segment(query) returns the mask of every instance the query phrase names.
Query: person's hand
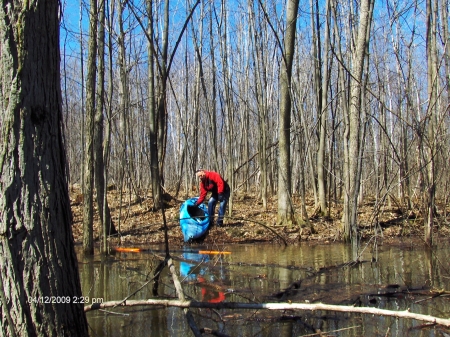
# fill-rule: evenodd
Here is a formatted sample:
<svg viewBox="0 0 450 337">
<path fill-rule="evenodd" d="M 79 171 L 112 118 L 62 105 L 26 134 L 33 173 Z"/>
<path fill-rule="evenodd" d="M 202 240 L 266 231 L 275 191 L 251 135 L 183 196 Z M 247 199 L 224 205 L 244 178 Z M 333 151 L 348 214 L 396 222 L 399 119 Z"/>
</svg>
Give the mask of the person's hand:
<svg viewBox="0 0 450 337">
<path fill-rule="evenodd" d="M 224 198 L 222 193 L 220 193 L 219 192 L 218 197 L 219 202 L 225 201 L 224 200 Z"/>
</svg>

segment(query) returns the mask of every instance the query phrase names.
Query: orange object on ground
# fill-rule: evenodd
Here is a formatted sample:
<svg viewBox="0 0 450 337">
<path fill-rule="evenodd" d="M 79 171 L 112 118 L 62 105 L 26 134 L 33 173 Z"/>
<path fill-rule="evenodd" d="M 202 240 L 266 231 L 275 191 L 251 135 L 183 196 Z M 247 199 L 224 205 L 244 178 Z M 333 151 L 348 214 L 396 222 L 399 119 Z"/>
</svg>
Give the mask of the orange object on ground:
<svg viewBox="0 0 450 337">
<path fill-rule="evenodd" d="M 210 251 L 204 250 L 200 250 L 199 249 L 198 254 L 231 254 L 231 252 L 221 251 Z"/>
<path fill-rule="evenodd" d="M 156 250 L 146 249 L 131 247 L 114 247 L 116 248 L 112 248 L 117 252 L 131 252 L 135 253 L 146 252 L 152 252 L 161 253 L 165 251 L 160 250 Z M 188 250 L 186 251 L 182 250 L 184 251 L 171 251 L 172 253 L 175 252 L 185 252 L 197 254 L 218 254 L 216 255 L 225 254 L 231 254 L 231 252 L 223 251 L 214 251 L 204 250 L 192 251 Z"/>
<path fill-rule="evenodd" d="M 134 253 L 142 252 L 143 250 L 139 248 L 135 248 L 119 247 L 115 247 L 114 250 L 118 252 L 136 252 Z"/>
</svg>

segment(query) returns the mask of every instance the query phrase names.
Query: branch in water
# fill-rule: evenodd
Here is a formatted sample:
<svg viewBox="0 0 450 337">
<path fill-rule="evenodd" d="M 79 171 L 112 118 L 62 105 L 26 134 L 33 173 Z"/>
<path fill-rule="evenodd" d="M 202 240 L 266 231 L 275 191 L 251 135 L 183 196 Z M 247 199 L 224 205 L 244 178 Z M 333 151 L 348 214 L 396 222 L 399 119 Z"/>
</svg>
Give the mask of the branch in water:
<svg viewBox="0 0 450 337">
<path fill-rule="evenodd" d="M 445 319 L 427 315 L 413 313 L 408 310 L 400 311 L 396 311 L 381 309 L 366 307 L 360 307 L 333 305 L 318 303 L 313 304 L 305 303 L 240 303 L 232 302 L 214 303 L 176 300 L 164 300 L 149 299 L 145 300 L 111 301 L 93 304 L 84 307 L 85 312 L 95 310 L 109 308 L 119 306 L 158 306 L 169 307 L 192 308 L 232 309 L 248 309 L 257 310 L 261 309 L 276 310 L 293 310 L 314 311 L 319 310 L 351 313 L 356 313 L 412 319 L 423 321 L 450 327 L 450 319 Z"/>
</svg>

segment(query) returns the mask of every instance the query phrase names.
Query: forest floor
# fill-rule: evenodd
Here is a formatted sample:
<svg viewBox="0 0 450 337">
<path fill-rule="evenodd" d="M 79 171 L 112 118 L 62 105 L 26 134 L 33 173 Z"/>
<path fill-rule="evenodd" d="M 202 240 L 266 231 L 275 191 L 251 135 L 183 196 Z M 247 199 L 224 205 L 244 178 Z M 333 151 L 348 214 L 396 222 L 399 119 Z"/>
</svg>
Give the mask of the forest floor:
<svg viewBox="0 0 450 337">
<path fill-rule="evenodd" d="M 330 243 L 342 240 L 342 227 L 341 222 L 342 204 L 332 204 L 329 217 L 318 216 L 315 211 L 313 198 L 308 198 L 306 205 L 308 220 L 292 226 L 282 226 L 276 224 L 277 212 L 277 203 L 276 196 L 269 199 L 267 210 L 263 209 L 262 202 L 254 195 L 241 193 L 234 196 L 232 217 L 225 217 L 224 225 L 220 227 L 212 226 L 205 238 L 194 243 L 209 246 L 214 246 L 235 243 L 280 243 L 293 244 L 306 241 L 320 243 Z M 115 226 L 119 233 L 110 237 L 109 241 L 112 246 L 142 246 L 164 243 L 164 224 L 162 211 L 153 211 L 153 201 L 151 196 L 138 198 L 130 194 L 123 195 L 121 209 L 119 193 L 114 190 L 108 193 L 108 201 Z M 402 237 L 415 236 L 420 237 L 424 235 L 423 220 L 418 209 L 404 213 L 397 205 L 377 207 L 373 199 L 360 205 L 358 217 L 359 221 L 359 230 L 363 239 L 369 239 L 375 235 L 385 241 Z M 184 246 L 182 233 L 179 224 L 179 213 L 180 207 L 183 202 L 182 198 L 167 198 L 165 205 L 165 214 L 168 231 L 168 238 L 171 246 Z M 75 243 L 79 245 L 82 241 L 82 195 L 79 188 L 71 187 L 70 192 L 72 213 L 74 222 L 73 229 Z M 436 217 L 438 224 L 435 229 L 435 235 L 439 237 L 450 237 L 450 221 L 448 205 L 439 205 Z M 99 241 L 101 236 L 99 230 L 99 217 L 95 207 L 94 224 L 94 240 Z M 294 205 L 296 213 L 300 214 L 301 204 L 299 198 L 294 198 Z M 119 215 L 121 220 L 119 229 Z"/>
</svg>

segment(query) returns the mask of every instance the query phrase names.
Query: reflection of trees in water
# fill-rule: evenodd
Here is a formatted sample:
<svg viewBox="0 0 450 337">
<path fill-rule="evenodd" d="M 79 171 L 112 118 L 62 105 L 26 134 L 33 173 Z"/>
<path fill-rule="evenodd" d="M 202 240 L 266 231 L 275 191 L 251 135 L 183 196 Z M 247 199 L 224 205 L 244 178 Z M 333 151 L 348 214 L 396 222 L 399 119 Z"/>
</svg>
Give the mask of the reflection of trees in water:
<svg viewBox="0 0 450 337">
<path fill-rule="evenodd" d="M 325 245 L 281 248 L 277 246 L 247 246 L 239 252 L 239 248 L 226 256 L 186 253 L 175 257 L 179 263 L 180 279 L 187 299 L 207 303 L 212 300 L 221 301 L 220 292 L 225 298 L 224 303 L 287 303 L 316 305 L 321 302 L 327 305 L 346 305 L 350 308 L 361 309 L 383 309 L 399 311 L 411 308 L 411 313 L 423 313 L 442 318 L 448 308 L 447 293 L 443 290 L 448 289 L 448 271 L 442 261 L 449 261 L 450 253 L 444 249 L 435 249 L 429 254 L 417 244 L 403 245 L 390 247 L 386 245 L 378 247 L 377 258 L 372 261 L 372 253 L 365 251 L 357 262 L 346 262 L 353 254 L 345 250 L 345 245 Z M 326 332 L 339 331 L 339 336 L 374 335 L 379 331 L 403 332 L 414 325 L 413 321 L 409 320 L 342 312 L 325 311 L 240 309 L 230 308 L 191 309 L 199 328 L 205 327 L 233 336 L 247 334 L 272 336 L 277 335 L 285 336 L 311 334 L 319 330 Z M 149 261 L 148 255 L 127 254 L 126 258 L 127 268 L 125 274 L 123 266 L 125 262 L 121 261 L 122 268 L 114 268 L 114 263 L 108 267 L 109 278 L 128 285 L 130 291 L 140 285 L 145 274 L 152 275 L 151 270 L 157 263 L 142 267 L 142 261 Z M 160 295 L 173 296 L 173 287 L 167 275 L 162 275 Z M 115 276 L 114 269 L 121 270 L 120 277 Z M 177 322 L 183 321 L 184 317 L 178 317 Z M 106 286 L 109 281 L 102 279 Z M 142 298 L 148 298 L 148 293 Z"/>
</svg>

